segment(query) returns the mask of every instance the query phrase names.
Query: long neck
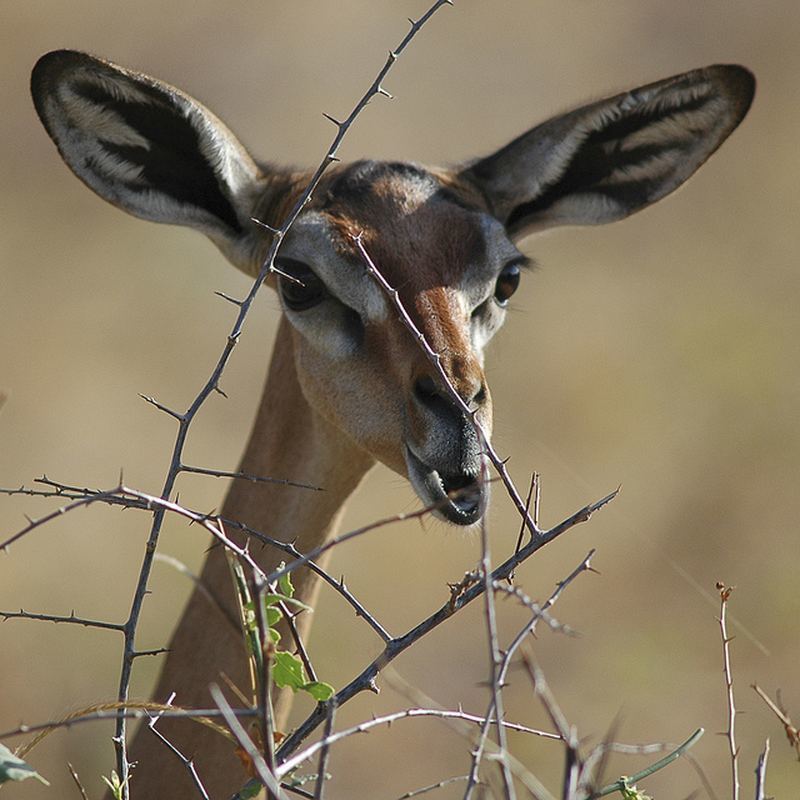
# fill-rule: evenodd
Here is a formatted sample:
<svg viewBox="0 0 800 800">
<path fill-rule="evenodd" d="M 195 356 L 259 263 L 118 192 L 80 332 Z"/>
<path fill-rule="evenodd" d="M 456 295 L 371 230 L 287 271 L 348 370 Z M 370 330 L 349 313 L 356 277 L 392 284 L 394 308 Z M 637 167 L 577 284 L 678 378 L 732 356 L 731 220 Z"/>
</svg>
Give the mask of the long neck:
<svg viewBox="0 0 800 800">
<path fill-rule="evenodd" d="M 251 475 L 288 479 L 320 487 L 321 491 L 243 480 L 234 481 L 224 503 L 222 515 L 283 541 L 295 541 L 301 551 L 309 550 L 329 538 L 338 523 L 342 506 L 373 463 L 372 458 L 313 410 L 305 400 L 296 375 L 289 324 L 282 319 L 260 407 L 239 469 Z M 208 684 L 230 679 L 249 696 L 249 676 L 241 632 L 232 628 L 228 619 L 238 616 L 227 562 L 221 547 L 211 549 L 199 580 L 226 607 L 228 618 L 217 611 L 202 590 L 194 590 L 173 637 L 153 699 L 162 702 L 174 690 L 178 706 L 209 706 Z M 211 796 L 228 796 L 242 785 L 244 777 L 228 740 L 197 724 L 164 720 L 160 727 L 185 752 L 191 753 L 205 777 L 205 787 Z M 190 797 L 192 790 L 185 767 L 142 725 L 132 745 L 132 756 L 140 762 L 133 782 L 133 797 Z M 310 570 L 300 569 L 293 577 L 297 598 L 313 606 L 318 583 Z M 250 552 L 267 572 L 286 557 L 273 548 L 251 545 Z M 279 730 L 285 723 L 289 704 L 283 701 L 277 711 Z M 308 614 L 298 618 L 300 633 L 308 632 Z"/>
<path fill-rule="evenodd" d="M 299 550 L 308 550 L 323 542 L 337 523 L 340 509 L 373 463 L 372 458 L 309 406 L 302 393 L 295 369 L 289 325 L 284 318 L 281 323 L 265 388 L 251 435 L 240 468 L 244 473 L 287 479 L 319 487 L 321 492 L 278 484 L 237 481 L 233 483 L 224 504 L 223 516 L 241 521 L 257 530 L 284 541 L 296 540 Z"/>
</svg>

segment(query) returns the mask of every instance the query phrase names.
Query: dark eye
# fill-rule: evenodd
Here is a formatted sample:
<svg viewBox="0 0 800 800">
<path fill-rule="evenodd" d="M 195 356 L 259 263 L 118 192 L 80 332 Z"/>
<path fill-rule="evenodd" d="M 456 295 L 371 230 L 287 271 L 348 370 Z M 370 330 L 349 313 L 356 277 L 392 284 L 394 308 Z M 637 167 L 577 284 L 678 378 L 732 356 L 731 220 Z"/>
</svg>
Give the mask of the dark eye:
<svg viewBox="0 0 800 800">
<path fill-rule="evenodd" d="M 321 302 L 327 296 L 327 291 L 323 283 L 307 265 L 302 262 L 289 258 L 279 257 L 275 259 L 275 265 L 279 271 L 285 275 L 278 275 L 278 285 L 280 293 L 287 308 L 294 311 L 302 311 L 310 308 Z"/>
<path fill-rule="evenodd" d="M 512 263 L 506 265 L 501 272 L 497 280 L 494 293 L 494 297 L 497 303 L 502 307 L 506 306 L 510 298 L 518 288 L 520 281 L 520 264 Z"/>
</svg>

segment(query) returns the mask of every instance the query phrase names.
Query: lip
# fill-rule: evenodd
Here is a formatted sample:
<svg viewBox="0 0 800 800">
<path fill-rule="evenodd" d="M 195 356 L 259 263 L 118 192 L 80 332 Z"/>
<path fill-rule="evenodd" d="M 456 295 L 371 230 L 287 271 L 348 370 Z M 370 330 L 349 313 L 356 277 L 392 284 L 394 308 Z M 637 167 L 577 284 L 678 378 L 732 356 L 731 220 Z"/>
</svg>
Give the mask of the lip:
<svg viewBox="0 0 800 800">
<path fill-rule="evenodd" d="M 445 475 L 425 464 L 406 444 L 406 457 L 409 479 L 420 498 L 427 505 L 436 506 L 435 514 L 451 523 L 464 526 L 471 525 L 477 522 L 485 512 L 487 501 L 487 491 L 480 483 L 479 474 L 459 473 Z"/>
</svg>

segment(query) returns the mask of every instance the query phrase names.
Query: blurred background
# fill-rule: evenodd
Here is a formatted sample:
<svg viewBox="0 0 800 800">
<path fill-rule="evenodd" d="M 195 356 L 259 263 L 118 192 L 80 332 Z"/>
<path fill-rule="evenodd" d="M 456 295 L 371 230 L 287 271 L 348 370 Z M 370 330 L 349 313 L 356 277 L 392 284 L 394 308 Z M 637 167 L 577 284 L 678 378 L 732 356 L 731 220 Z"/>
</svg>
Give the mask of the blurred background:
<svg viewBox="0 0 800 800">
<path fill-rule="evenodd" d="M 585 101 L 713 62 L 742 62 L 760 81 L 754 106 L 741 128 L 682 191 L 623 223 L 595 229 L 562 229 L 522 245 L 541 267 L 524 278 L 505 328 L 490 347 L 488 370 L 496 407 L 496 444 L 521 488 L 535 469 L 543 476 L 543 523 L 552 524 L 621 484 L 623 492 L 609 508 L 540 553 L 517 572 L 518 585 L 539 600 L 595 546 L 597 575 L 583 575 L 559 602 L 555 615 L 584 634 L 576 641 L 542 631 L 532 648 L 578 735 L 597 742 L 616 721 L 615 736 L 623 741 L 681 741 L 700 725 L 709 731 L 694 751 L 720 798 L 729 796 L 725 701 L 715 580 L 735 585 L 731 608 L 742 776 L 747 796 L 763 739 L 772 736 L 767 793 L 796 797 L 800 771 L 780 727 L 748 686 L 782 687 L 789 710 L 800 720 L 797 482 L 800 459 L 800 271 L 797 267 L 800 166 L 797 157 L 800 6 L 786 0 L 604 0 L 462 2 L 437 14 L 386 82 L 395 100 L 373 102 L 349 135 L 339 155 L 450 162 L 489 152 L 540 120 Z M 36 118 L 28 93 L 28 74 L 39 54 L 64 46 L 90 51 L 179 85 L 214 109 L 261 159 L 315 166 L 334 134 L 321 112 L 345 115 L 426 2 L 389 0 L 289 3 L 79 0 L 54 5 L 6 0 L 2 7 L 0 161 L 0 389 L 8 396 L 0 414 L 0 486 L 17 486 L 41 475 L 82 486 L 111 488 L 123 467 L 127 484 L 159 493 L 173 441 L 174 423 L 136 396 L 151 393 L 171 407 L 184 408 L 210 372 L 232 322 L 233 309 L 212 292 L 242 296 L 249 282 L 194 232 L 136 221 L 96 198 L 66 169 Z M 0 557 L 0 607 L 123 620 L 128 609 L 149 525 L 149 517 L 93 506 L 38 530 Z M 0 626 L 0 729 L 42 721 L 115 696 L 122 647 L 116 633 L 11 620 Z M 392 526 L 337 550 L 332 567 L 390 630 L 400 634 L 436 608 L 479 556 L 478 537 L 431 522 Z M 468 770 L 470 742 L 436 720 L 407 722 L 348 742 L 333 752 L 328 797 L 384 799 Z M 235 470 L 259 396 L 279 312 L 277 300 L 265 289 L 222 383 L 230 398 L 212 397 L 192 430 L 188 462 Z M 488 667 L 482 612 L 477 603 L 394 663 L 399 676 L 444 706 L 484 713 Z M 95 724 L 53 734 L 27 757 L 54 785 L 13 785 L 4 794 L 21 798 L 77 798 L 64 762 L 72 761 L 93 799 L 114 763 L 110 725 Z M 380 642 L 337 596 L 323 589 L 310 648 L 322 678 L 340 687 L 378 652 Z M 164 646 L 189 589 L 185 578 L 158 564 L 140 633 L 143 648 Z M 350 504 L 345 527 L 419 506 L 404 479 L 376 468 Z M 513 736 L 513 753 L 555 791 L 560 784 L 561 750 L 552 744 Z M 380 695 L 358 697 L 339 712 L 338 726 L 411 705 L 394 680 Z M 207 542 L 200 530 L 171 519 L 160 548 L 197 569 Z M 549 727 L 522 671 L 516 671 L 504 699 L 509 720 Z M 697 774 L 683 761 L 643 784 L 657 798 L 684 798 L 701 785 Z M 50 501 L 1 497 L 0 536 L 5 537 L 55 506 Z M 513 548 L 519 522 L 498 489 L 490 518 L 496 560 Z M 180 498 L 194 509 L 218 508 L 226 486 L 219 479 L 184 476 Z M 137 664 L 133 695 L 146 697 L 158 667 L 155 659 Z M 501 639 L 509 642 L 526 615 L 508 603 L 501 606 Z M 643 759 L 614 759 L 608 778 L 640 769 Z M 442 788 L 438 797 L 461 797 L 463 786 Z"/>
</svg>

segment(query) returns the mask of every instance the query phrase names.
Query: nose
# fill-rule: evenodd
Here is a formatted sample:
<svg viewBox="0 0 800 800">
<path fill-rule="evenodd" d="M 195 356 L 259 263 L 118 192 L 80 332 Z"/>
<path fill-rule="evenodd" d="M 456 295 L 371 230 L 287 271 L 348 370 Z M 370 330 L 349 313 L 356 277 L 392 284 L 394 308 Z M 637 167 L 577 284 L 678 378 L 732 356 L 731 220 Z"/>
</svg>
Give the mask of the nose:
<svg viewBox="0 0 800 800">
<path fill-rule="evenodd" d="M 441 383 L 441 379 L 436 379 L 430 374 L 424 374 L 417 378 L 414 384 L 414 395 L 421 405 L 435 411 L 453 407 L 453 401 L 450 394 Z M 483 376 L 474 375 L 459 381 L 457 386 L 452 380 L 450 383 L 467 406 L 471 408 L 480 408 L 486 400 L 486 390 Z"/>
</svg>

